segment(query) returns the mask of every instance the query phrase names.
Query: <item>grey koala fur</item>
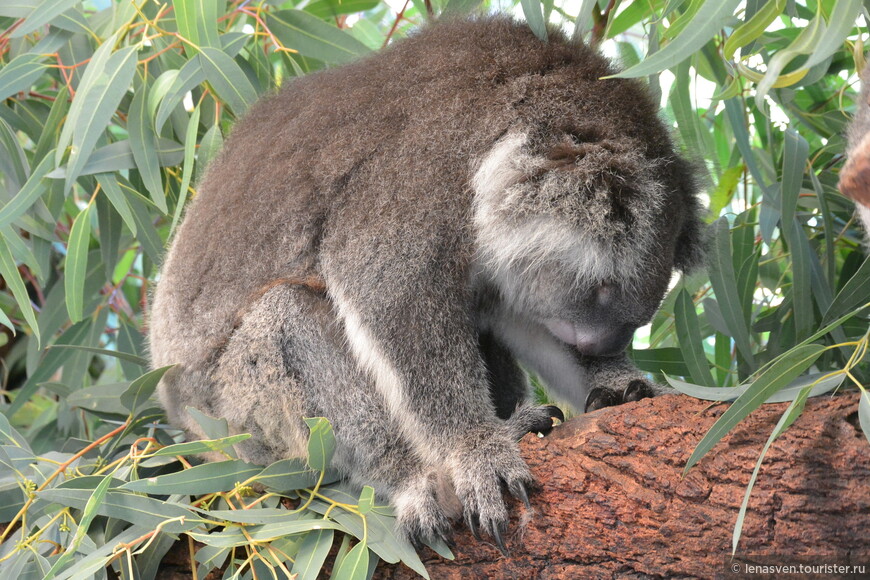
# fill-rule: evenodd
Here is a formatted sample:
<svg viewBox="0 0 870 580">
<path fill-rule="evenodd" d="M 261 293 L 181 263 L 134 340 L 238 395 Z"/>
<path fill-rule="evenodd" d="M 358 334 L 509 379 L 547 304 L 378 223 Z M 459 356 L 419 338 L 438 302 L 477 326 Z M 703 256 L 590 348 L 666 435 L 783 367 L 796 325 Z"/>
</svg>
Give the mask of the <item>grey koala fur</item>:
<svg viewBox="0 0 870 580">
<path fill-rule="evenodd" d="M 337 441 L 335 464 L 350 480 L 371 484 L 396 507 L 399 529 L 411 539 L 445 536 L 458 509 L 474 531 L 482 527 L 501 545 L 508 517 L 501 486 L 524 500 L 531 477 L 516 444 L 523 433 L 550 425 L 553 409 L 526 404 L 528 385 L 517 361 L 536 372 L 558 398 L 581 409 L 591 388 L 622 390 L 643 378 L 621 353 L 637 327 L 652 319 L 675 268 L 688 269 L 701 261 L 700 209 L 690 166 L 677 155 L 654 102 L 637 80 L 601 79 L 615 71 L 603 57 L 552 30 L 549 43 L 540 42 L 525 26 L 499 16 L 435 24 L 379 53 L 349 65 L 298 79 L 256 104 L 235 126 L 221 154 L 211 165 L 169 251 L 154 297 L 149 326 L 153 365 L 176 364 L 159 385 L 159 395 L 171 422 L 195 438 L 204 436 L 185 410 L 188 405 L 227 419 L 234 431 L 254 434 L 238 447 L 242 458 L 259 464 L 305 454 L 305 416 L 325 416 L 333 423 Z"/>
</svg>

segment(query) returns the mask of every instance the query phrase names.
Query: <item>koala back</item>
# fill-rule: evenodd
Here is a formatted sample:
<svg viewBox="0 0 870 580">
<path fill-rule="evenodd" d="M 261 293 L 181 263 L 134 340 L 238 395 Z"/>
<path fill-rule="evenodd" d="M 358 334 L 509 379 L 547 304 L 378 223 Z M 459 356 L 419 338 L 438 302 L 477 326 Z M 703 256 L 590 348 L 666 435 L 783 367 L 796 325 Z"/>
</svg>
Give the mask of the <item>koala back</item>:
<svg viewBox="0 0 870 580">
<path fill-rule="evenodd" d="M 470 274 L 479 236 L 473 224 L 475 190 L 471 181 L 485 155 L 510 131 L 523 130 L 530 153 L 548 157 L 566 135 L 576 144 L 616 141 L 629 144 L 631 163 L 668 168 L 654 173 L 664 186 L 651 197 L 626 195 L 622 202 L 631 210 L 644 204 L 670 207 L 667 217 L 648 225 L 650 239 L 679 237 L 674 262 L 688 268 L 698 261 L 699 214 L 690 169 L 675 154 L 667 129 L 657 116 L 657 107 L 642 84 L 634 80 L 601 78 L 616 72 L 608 61 L 590 49 L 553 32 L 549 43 L 539 41 L 526 26 L 501 16 L 439 23 L 353 64 L 295 79 L 254 105 L 234 126 L 221 154 L 212 162 L 170 247 L 154 297 L 151 314 L 151 350 L 155 366 L 180 362 L 193 367 L 207 367 L 226 342 L 247 307 L 272 281 L 289 277 L 318 279 L 327 260 L 340 277 L 343 263 L 364 266 L 364 279 L 353 282 L 376 289 L 383 279 L 407 286 L 410 296 L 434 292 L 427 269 L 438 263 L 444 288 L 465 284 Z M 602 170 L 619 177 L 620 149 L 611 150 Z M 554 201 L 531 197 L 516 212 L 536 211 Z"/>
</svg>

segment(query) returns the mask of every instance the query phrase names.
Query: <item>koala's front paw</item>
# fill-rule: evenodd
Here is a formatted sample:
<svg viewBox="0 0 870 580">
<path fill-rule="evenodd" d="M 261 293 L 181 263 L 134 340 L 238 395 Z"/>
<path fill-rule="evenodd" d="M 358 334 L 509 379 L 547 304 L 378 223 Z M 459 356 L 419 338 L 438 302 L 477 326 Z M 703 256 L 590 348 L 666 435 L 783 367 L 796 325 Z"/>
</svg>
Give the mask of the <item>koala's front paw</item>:
<svg viewBox="0 0 870 580">
<path fill-rule="evenodd" d="M 448 545 L 452 543 L 452 526 L 444 504 L 456 503 L 455 498 L 448 498 L 440 497 L 437 475 L 429 473 L 411 479 L 406 487 L 398 492 L 392 499 L 397 515 L 397 532 L 419 549 L 424 540 L 444 540 Z"/>
<path fill-rule="evenodd" d="M 496 545 L 505 556 L 509 555 L 504 540 L 508 522 L 508 513 L 502 497 L 503 484 L 513 496 L 528 504 L 526 487 L 533 482 L 530 472 L 520 455 L 518 447 L 510 431 L 503 424 L 466 433 L 458 451 L 454 456 L 453 477 L 456 494 L 462 506 L 465 522 L 476 538 L 480 539 L 480 529 L 492 536 Z"/>
<path fill-rule="evenodd" d="M 596 387 L 590 390 L 586 399 L 584 412 L 591 412 L 603 408 L 640 400 L 646 398 L 654 397 L 656 392 L 652 385 L 647 381 L 642 379 L 633 379 L 621 393 L 612 389 L 604 387 Z"/>
<path fill-rule="evenodd" d="M 551 405 L 538 406 L 528 405 L 523 405 L 517 409 L 505 423 L 506 428 L 512 433 L 514 439 L 518 440 L 528 433 L 541 433 L 545 435 L 552 431 L 553 427 L 557 425 L 565 420 L 564 414 L 558 407 Z"/>
</svg>

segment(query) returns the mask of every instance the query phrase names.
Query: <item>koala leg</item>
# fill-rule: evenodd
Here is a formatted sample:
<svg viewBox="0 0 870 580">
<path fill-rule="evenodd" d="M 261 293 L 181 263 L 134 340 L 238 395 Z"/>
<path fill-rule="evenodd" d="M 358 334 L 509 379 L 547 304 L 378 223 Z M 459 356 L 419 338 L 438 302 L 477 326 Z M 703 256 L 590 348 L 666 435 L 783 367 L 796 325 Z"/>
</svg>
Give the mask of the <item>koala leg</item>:
<svg viewBox="0 0 870 580">
<path fill-rule="evenodd" d="M 240 445 L 239 452 L 244 460 L 265 464 L 291 456 L 304 456 L 308 432 L 302 417 L 323 416 L 332 422 L 336 441 L 333 466 L 354 483 L 371 485 L 396 508 L 400 533 L 412 541 L 450 535 L 450 517 L 456 501 L 444 476 L 423 461 L 403 437 L 382 396 L 374 389 L 368 376 L 360 370 L 347 350 L 345 340 L 328 298 L 303 286 L 284 284 L 271 288 L 247 311 L 220 358 L 215 374 L 219 403 L 213 410 L 228 419 L 236 432 L 251 432 L 254 436 Z"/>
<path fill-rule="evenodd" d="M 664 389 L 648 380 L 630 361 L 625 353 L 614 357 L 599 357 L 579 356 L 580 365 L 587 371 L 587 377 L 590 387 L 585 403 L 584 412 L 590 412 L 601 408 L 651 397 L 661 393 Z"/>
</svg>

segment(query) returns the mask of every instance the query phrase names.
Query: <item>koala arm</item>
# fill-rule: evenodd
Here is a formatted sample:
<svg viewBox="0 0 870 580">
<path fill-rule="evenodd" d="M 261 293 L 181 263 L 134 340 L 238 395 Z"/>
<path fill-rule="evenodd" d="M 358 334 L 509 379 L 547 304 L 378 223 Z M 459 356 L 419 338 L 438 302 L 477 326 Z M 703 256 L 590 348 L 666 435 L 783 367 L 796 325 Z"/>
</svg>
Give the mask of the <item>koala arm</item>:
<svg viewBox="0 0 870 580">
<path fill-rule="evenodd" d="M 515 496 L 523 498 L 531 476 L 519 453 L 513 428 L 499 420 L 489 394 L 488 377 L 471 317 L 467 273 L 460 257 L 467 253 L 460 247 L 451 247 L 449 234 L 437 232 L 426 240 L 426 231 L 411 227 L 410 236 L 395 240 L 406 231 L 402 225 L 381 237 L 371 236 L 351 238 L 365 242 L 341 247 L 331 240 L 324 241 L 321 263 L 326 284 L 352 353 L 360 367 L 368 371 L 398 425 L 421 457 L 436 468 L 450 475 L 470 529 L 475 530 L 479 526 L 488 531 L 498 542 L 507 525 L 507 511 L 501 496 L 502 481 Z M 390 240 L 381 245 L 378 239 Z"/>
</svg>

